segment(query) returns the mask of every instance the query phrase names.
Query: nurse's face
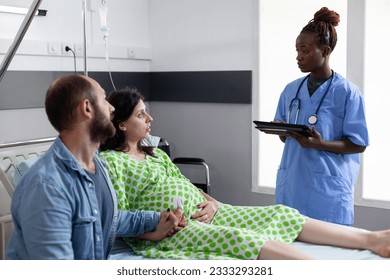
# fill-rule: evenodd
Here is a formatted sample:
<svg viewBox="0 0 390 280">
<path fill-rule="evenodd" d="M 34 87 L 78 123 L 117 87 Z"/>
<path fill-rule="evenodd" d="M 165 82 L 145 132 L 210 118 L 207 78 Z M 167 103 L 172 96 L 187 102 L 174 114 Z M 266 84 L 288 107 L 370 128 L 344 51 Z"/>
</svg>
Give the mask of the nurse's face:
<svg viewBox="0 0 390 280">
<path fill-rule="evenodd" d="M 325 66 L 325 59 L 326 57 L 322 48 L 318 47 L 315 34 L 309 33 L 302 33 L 296 38 L 297 64 L 301 71 L 305 73 L 310 72 L 317 72 L 322 70 Z"/>
</svg>

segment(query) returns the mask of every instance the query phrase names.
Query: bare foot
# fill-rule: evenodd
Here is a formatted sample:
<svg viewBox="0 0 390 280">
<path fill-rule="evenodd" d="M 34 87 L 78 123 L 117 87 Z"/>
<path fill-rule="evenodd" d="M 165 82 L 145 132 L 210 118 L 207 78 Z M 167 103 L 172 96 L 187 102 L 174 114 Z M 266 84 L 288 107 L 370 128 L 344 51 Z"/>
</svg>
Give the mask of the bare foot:
<svg viewBox="0 0 390 280">
<path fill-rule="evenodd" d="M 369 241 L 370 250 L 382 257 L 389 258 L 390 258 L 390 230 L 382 230 L 384 231 L 379 231 L 373 232 L 372 237 Z"/>
</svg>

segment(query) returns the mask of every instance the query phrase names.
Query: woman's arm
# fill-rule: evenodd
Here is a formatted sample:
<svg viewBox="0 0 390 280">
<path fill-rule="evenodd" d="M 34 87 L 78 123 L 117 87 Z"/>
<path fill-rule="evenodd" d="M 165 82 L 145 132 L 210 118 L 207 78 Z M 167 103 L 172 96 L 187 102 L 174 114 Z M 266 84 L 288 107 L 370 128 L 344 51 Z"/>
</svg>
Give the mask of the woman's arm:
<svg viewBox="0 0 390 280">
<path fill-rule="evenodd" d="M 296 139 L 303 148 L 310 148 L 339 154 L 360 153 L 364 152 L 367 146 L 361 146 L 357 145 L 352 142 L 347 138 L 341 140 L 329 141 L 325 141 L 317 130 L 313 127 L 311 128 L 313 135 L 314 136 L 310 137 L 303 136 L 298 133 L 292 133 L 292 137 Z"/>
</svg>

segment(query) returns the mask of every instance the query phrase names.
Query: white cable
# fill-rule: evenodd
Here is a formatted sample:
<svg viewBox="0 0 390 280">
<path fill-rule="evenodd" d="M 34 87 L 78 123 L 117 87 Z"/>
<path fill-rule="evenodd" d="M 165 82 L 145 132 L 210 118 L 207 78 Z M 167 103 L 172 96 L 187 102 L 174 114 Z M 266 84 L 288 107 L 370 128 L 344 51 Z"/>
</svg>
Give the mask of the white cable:
<svg viewBox="0 0 390 280">
<path fill-rule="evenodd" d="M 105 53 L 106 59 L 108 70 L 109 75 L 110 79 L 112 85 L 114 90 L 116 91 L 116 89 L 112 76 L 110 66 L 110 64 L 108 52 L 108 38 L 106 38 L 108 37 L 104 38 L 105 44 Z"/>
</svg>

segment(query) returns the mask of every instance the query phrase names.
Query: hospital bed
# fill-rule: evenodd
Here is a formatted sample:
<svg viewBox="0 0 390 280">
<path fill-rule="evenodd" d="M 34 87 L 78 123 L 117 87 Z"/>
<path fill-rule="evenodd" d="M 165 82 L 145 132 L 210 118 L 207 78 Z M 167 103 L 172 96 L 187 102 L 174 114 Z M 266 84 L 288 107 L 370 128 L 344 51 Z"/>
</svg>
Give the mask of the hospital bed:
<svg viewBox="0 0 390 280">
<path fill-rule="evenodd" d="M 55 138 L 43 138 L 18 142 L 8 143 L 0 143 L 0 178 L 1 184 L 9 194 L 10 200 L 12 197 L 14 184 L 19 180 L 23 174 L 36 159 L 48 149 L 53 142 Z M 359 260 L 363 259 L 367 260 L 384 259 L 367 250 L 356 250 L 327 246 L 316 245 L 300 242 L 294 242 L 293 245 L 298 247 L 310 254 L 317 259 L 332 260 L 342 259 L 349 260 Z M 4 259 L 4 254 L 7 241 L 12 230 L 12 218 L 9 212 L 0 215 L 0 259 Z M 109 259 L 115 260 L 124 259 L 134 259 L 139 260 L 146 259 L 140 256 L 136 256 L 128 246 L 118 239 Z M 361 230 L 363 229 L 352 228 L 356 230 Z"/>
</svg>

